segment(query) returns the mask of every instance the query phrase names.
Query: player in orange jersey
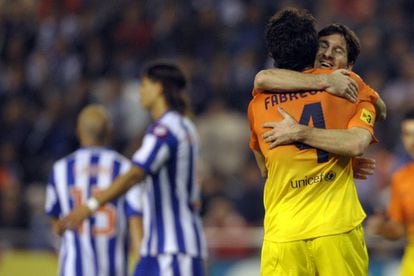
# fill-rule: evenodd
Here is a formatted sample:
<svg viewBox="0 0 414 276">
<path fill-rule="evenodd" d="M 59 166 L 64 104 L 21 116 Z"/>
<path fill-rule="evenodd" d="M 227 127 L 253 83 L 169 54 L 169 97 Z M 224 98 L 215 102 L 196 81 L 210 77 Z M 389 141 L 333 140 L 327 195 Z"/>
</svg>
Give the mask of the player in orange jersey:
<svg viewBox="0 0 414 276">
<path fill-rule="evenodd" d="M 388 218 L 381 214 L 377 214 L 370 217 L 367 224 L 367 231 L 384 237 L 390 239 L 394 240 L 406 237 L 407 244 L 401 265 L 401 276 L 408 276 L 414 275 L 414 162 L 412 161 L 394 173 L 391 186 L 391 199 L 388 210 Z M 414 159 L 414 109 L 405 114 L 401 123 L 401 134 L 403 143 L 406 150 Z"/>
<path fill-rule="evenodd" d="M 346 25 L 335 23 L 327 26 L 320 30 L 318 34 L 319 40 L 319 46 L 314 65 L 317 68 L 344 69 L 327 74 L 311 74 L 276 68 L 262 70 L 255 75 L 254 87 L 257 92 L 279 92 L 309 90 L 324 90 L 335 95 L 346 98 L 351 101 L 356 102 L 358 91 L 355 82 L 350 78 L 347 70 L 351 70 L 355 63 L 360 53 L 360 42 L 356 34 L 349 28 Z M 377 119 L 385 120 L 386 116 L 386 105 L 379 96 L 374 102 L 377 113 Z"/>
<path fill-rule="evenodd" d="M 319 47 L 315 61 L 315 67 L 320 68 L 343 69 L 347 70 L 339 70 L 325 74 L 310 74 L 283 69 L 275 68 L 263 70 L 256 75 L 254 85 L 255 91 L 260 92 L 272 92 L 277 93 L 289 91 L 312 90 L 320 90 L 324 89 L 328 92 L 338 96 L 343 97 L 353 102 L 357 100 L 358 93 L 356 83 L 349 76 L 348 70 L 351 70 L 359 55 L 360 51 L 360 43 L 358 38 L 354 32 L 349 28 L 342 24 L 335 23 L 327 26 L 320 30 L 318 34 L 319 40 Z M 366 179 L 368 175 L 372 174 L 375 167 L 375 160 L 363 157 L 357 157 L 353 159 L 354 178 Z M 271 147 L 275 147 L 277 144 L 278 133 L 273 129 L 274 123 L 268 122 L 264 126 L 271 128 L 264 136 Z M 382 99 L 378 96 L 374 101 L 378 119 L 384 120 L 386 117 L 386 106 Z"/>
<path fill-rule="evenodd" d="M 352 176 L 351 157 L 361 154 L 373 139 L 373 126 L 375 119 L 375 109 L 372 103 L 377 95 L 357 76 L 350 71 L 351 78 L 355 81 L 359 91 L 357 103 L 352 103 L 344 99 L 319 91 L 306 91 L 275 94 L 255 93 L 249 105 L 248 113 L 251 132 L 250 146 L 254 153 L 262 174 L 267 177 L 264 194 L 265 215 L 261 267 L 261 275 L 366 275 L 368 270 L 368 259 L 361 224 L 365 216 L 358 198 Z M 302 71 L 312 67 L 318 47 L 318 39 L 314 24 L 314 17 L 304 10 L 285 9 L 273 16 L 268 23 L 266 37 L 269 52 L 278 68 Z M 263 138 L 263 124 L 269 121 L 281 121 L 284 130 L 290 130 L 293 135 L 283 142 L 283 146 L 271 149 Z M 329 73 L 330 69 L 310 69 L 307 73 Z"/>
</svg>

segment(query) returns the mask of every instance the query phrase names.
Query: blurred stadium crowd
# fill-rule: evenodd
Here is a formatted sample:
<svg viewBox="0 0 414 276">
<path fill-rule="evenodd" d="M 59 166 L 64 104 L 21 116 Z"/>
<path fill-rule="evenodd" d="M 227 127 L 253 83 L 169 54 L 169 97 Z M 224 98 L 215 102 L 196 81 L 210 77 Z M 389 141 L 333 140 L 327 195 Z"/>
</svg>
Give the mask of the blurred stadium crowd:
<svg viewBox="0 0 414 276">
<path fill-rule="evenodd" d="M 43 194 L 52 162 L 71 152 L 78 146 L 75 134 L 75 119 L 80 109 L 90 102 L 103 103 L 111 111 L 115 124 L 113 147 L 129 156 L 139 144 L 149 117 L 138 107 L 137 76 L 143 64 L 154 58 L 170 58 L 179 62 L 192 82 L 190 94 L 203 145 L 204 167 L 203 194 L 205 199 L 203 213 L 204 225 L 215 227 L 260 226 L 263 214 L 261 199 L 263 182 L 248 149 L 249 132 L 245 113 L 255 73 L 271 64 L 266 54 L 263 35 L 265 22 L 279 7 L 294 6 L 307 8 L 319 19 L 318 27 L 334 22 L 345 23 L 356 31 L 362 42 L 362 53 L 354 69 L 369 84 L 379 92 L 388 106 L 388 120 L 377 124 L 376 133 L 380 143 L 372 147 L 368 155 L 378 160 L 376 174 L 358 185 L 361 199 L 368 214 L 386 205 L 389 179 L 392 172 L 407 160 L 400 143 L 398 122 L 402 113 L 414 104 L 414 2 L 407 0 L 322 0 L 318 1 L 292 0 L 269 1 L 265 0 L 153 0 L 149 1 L 107 0 L 7 0 L 0 3 L 0 229 L 29 229 L 33 236 L 28 246 L 44 248 L 51 247 L 43 210 Z M 219 254 L 233 256 L 247 253 L 242 250 L 222 250 Z"/>
</svg>

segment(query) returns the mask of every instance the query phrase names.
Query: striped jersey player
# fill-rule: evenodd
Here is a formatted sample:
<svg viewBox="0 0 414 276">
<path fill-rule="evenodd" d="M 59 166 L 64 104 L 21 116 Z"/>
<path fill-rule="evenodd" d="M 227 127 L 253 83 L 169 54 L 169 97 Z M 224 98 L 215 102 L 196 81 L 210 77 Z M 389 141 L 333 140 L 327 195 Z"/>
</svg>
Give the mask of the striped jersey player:
<svg viewBox="0 0 414 276">
<path fill-rule="evenodd" d="M 182 118 L 178 113 L 171 111 L 164 114 L 157 122 L 150 126 L 144 138 L 142 147 L 133 155 L 133 163 L 143 169 L 147 174 L 143 204 L 144 230 L 144 236 L 141 249 L 141 256 L 155 256 L 159 254 L 182 253 L 194 256 L 205 256 L 205 247 L 200 220 L 196 206 L 199 201 L 199 188 L 196 184 L 196 161 L 198 153 L 198 139 L 193 124 L 187 119 Z"/>
<path fill-rule="evenodd" d="M 91 276 L 96 275 L 102 276 L 109 275 L 120 276 L 127 275 L 128 245 L 128 238 L 127 219 L 130 218 L 131 225 L 135 225 L 133 220 L 141 217 L 141 187 L 136 185 L 125 196 L 109 202 L 98 209 L 96 213 L 87 220 L 75 231 L 68 231 L 63 234 L 59 254 L 59 275 Z M 52 218 L 52 222 L 67 214 L 76 207 L 81 205 L 94 194 L 108 187 L 114 178 L 127 171 L 131 165 L 129 160 L 115 151 L 98 145 L 96 139 L 91 139 L 94 143 L 88 143 L 86 138 L 94 138 L 95 130 L 103 130 L 106 123 L 105 113 L 101 107 L 89 106 L 81 113 L 78 128 L 81 144 L 86 145 L 71 154 L 59 160 L 54 164 L 47 187 L 45 211 Z M 140 232 L 134 231 L 134 235 Z M 103 122 L 101 126 L 99 119 Z"/>
<path fill-rule="evenodd" d="M 140 104 L 150 112 L 153 122 L 149 127 L 144 137 L 141 147 L 137 150 L 132 159 L 134 165 L 123 175 L 117 178 L 109 188 L 88 200 L 87 204 L 75 210 L 60 221 L 59 232 L 75 228 L 99 206 L 123 194 L 136 183 L 145 179 L 143 191 L 143 213 L 144 235 L 141 248 L 141 258 L 135 270 L 134 275 L 156 276 L 161 275 L 204 275 L 203 263 L 206 256 L 206 247 L 198 209 L 200 202 L 200 190 L 198 185 L 197 168 L 199 152 L 199 144 L 195 127 L 189 118 L 189 106 L 184 93 L 186 80 L 181 70 L 174 64 L 163 62 L 155 62 L 148 65 L 143 72 L 140 87 Z"/>
<path fill-rule="evenodd" d="M 104 205 L 90 218 L 84 222 L 78 231 L 66 231 L 62 237 L 61 246 L 59 254 L 59 264 L 60 275 L 74 275 L 79 276 L 100 275 L 127 275 L 128 246 L 127 241 L 127 216 L 140 214 L 139 197 L 139 186 L 135 186 L 129 193 L 127 197 L 122 197 Z M 66 214 L 75 207 L 85 202 L 87 198 L 100 190 L 107 188 L 113 179 L 128 169 L 130 165 L 129 161 L 115 151 L 103 148 L 83 148 L 56 162 L 51 173 L 47 189 L 46 204 L 46 211 L 49 216 L 56 218 Z"/>
</svg>

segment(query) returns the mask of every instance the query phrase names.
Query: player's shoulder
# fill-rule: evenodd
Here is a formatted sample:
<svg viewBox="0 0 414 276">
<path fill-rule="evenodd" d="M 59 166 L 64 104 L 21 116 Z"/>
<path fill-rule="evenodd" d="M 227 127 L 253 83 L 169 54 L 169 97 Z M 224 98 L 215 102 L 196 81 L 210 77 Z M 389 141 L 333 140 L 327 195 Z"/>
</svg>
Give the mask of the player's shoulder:
<svg viewBox="0 0 414 276">
<path fill-rule="evenodd" d="M 311 68 L 309 69 L 308 69 L 304 71 L 303 72 L 303 73 L 320 74 L 326 74 L 331 73 L 335 71 L 335 69 L 327 68 Z"/>
<path fill-rule="evenodd" d="M 160 119 L 152 123 L 148 129 L 148 132 L 158 137 L 164 137 L 170 134 L 175 136 L 184 131 L 182 129 L 191 129 L 195 126 L 191 119 L 175 111 L 169 111 L 163 115 Z"/>
<path fill-rule="evenodd" d="M 304 73 L 321 74 L 326 74 L 334 72 L 340 69 L 322 68 L 312 68 L 304 71 Z M 362 82 L 363 82 L 363 79 L 356 73 L 352 71 L 348 70 L 350 77 L 357 81 Z"/>
<path fill-rule="evenodd" d="M 353 71 L 349 71 L 349 73 L 351 77 L 360 81 L 364 81 L 363 80 L 358 74 Z"/>
<path fill-rule="evenodd" d="M 128 158 L 119 152 L 115 150 L 111 149 L 108 149 L 107 152 L 113 156 L 113 158 L 121 162 L 125 163 L 129 163 L 131 161 Z"/>
<path fill-rule="evenodd" d="M 177 128 L 177 122 L 173 120 L 165 120 L 167 121 L 158 120 L 150 125 L 147 130 L 147 134 L 152 136 L 159 140 L 163 140 L 167 138 L 171 132 L 171 129 Z"/>
<path fill-rule="evenodd" d="M 253 90 L 252 95 L 252 97 L 249 102 L 247 107 L 247 111 L 250 113 L 251 113 L 257 109 L 258 105 L 258 104 L 262 103 L 265 98 L 273 94 L 271 94 L 264 92 L 259 92 L 255 90 Z"/>
<path fill-rule="evenodd" d="M 54 162 L 53 167 L 54 168 L 58 167 L 71 161 L 72 160 L 74 160 L 76 156 L 77 152 L 76 150 L 75 152 L 73 152 L 63 157 L 62 157 Z"/>
</svg>

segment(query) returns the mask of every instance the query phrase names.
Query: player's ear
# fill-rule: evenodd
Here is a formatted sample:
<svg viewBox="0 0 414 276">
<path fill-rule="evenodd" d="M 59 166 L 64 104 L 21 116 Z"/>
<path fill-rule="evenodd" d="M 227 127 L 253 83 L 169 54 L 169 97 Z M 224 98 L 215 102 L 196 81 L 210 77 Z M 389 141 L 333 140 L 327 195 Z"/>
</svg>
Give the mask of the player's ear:
<svg viewBox="0 0 414 276">
<path fill-rule="evenodd" d="M 354 63 L 348 63 L 347 67 L 345 68 L 348 70 L 352 71 L 352 69 L 354 65 Z"/>
</svg>

